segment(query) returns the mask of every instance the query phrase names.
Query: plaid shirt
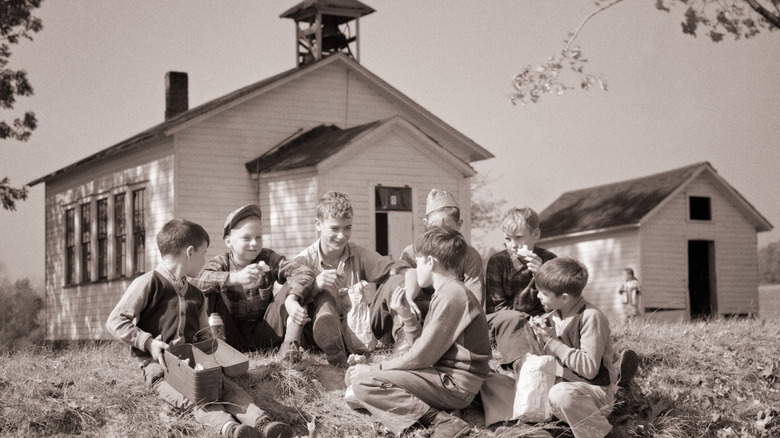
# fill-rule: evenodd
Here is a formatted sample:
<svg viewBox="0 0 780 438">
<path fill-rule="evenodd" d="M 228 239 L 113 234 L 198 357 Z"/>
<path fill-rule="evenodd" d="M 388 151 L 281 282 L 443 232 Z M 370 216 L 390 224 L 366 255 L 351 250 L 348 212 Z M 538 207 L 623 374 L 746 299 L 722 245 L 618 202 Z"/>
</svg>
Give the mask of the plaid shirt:
<svg viewBox="0 0 780 438">
<path fill-rule="evenodd" d="M 530 299 L 532 303 L 529 308 L 519 308 L 516 304 L 517 295 L 525 289 L 533 278 L 533 274 L 519 259 L 516 255 L 510 255 L 509 250 L 503 250 L 491 256 L 487 264 L 485 280 L 486 286 L 486 313 L 490 314 L 505 309 L 512 309 L 528 313 L 533 316 L 543 314 L 544 310 L 534 290 Z M 535 247 L 533 252 L 546 262 L 556 257 L 556 255 L 540 247 Z"/>
<path fill-rule="evenodd" d="M 191 281 L 205 293 L 222 293 L 231 315 L 234 319 L 262 319 L 269 302 L 273 300 L 273 288 L 275 283 L 284 284 L 289 281 L 290 289 L 289 293 L 298 296 L 300 302 L 304 302 L 309 296 L 315 276 L 311 269 L 294 261 L 290 261 L 272 250 L 263 247 L 260 253 L 251 263 L 257 263 L 263 260 L 271 269 L 260 278 L 258 283 L 247 287 L 240 285 L 226 286 L 230 271 L 240 271 L 243 267 L 237 264 L 229 251 L 213 258 L 203 267 L 198 278 Z"/>
</svg>

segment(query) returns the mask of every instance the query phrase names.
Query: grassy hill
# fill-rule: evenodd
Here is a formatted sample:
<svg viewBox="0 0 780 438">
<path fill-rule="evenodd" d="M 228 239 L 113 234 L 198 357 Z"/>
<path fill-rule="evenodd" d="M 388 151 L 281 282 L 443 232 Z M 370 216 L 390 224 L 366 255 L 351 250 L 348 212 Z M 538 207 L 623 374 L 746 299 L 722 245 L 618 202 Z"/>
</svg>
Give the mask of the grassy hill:
<svg viewBox="0 0 780 438">
<path fill-rule="evenodd" d="M 621 396 L 611 419 L 628 436 L 651 437 L 780 437 L 780 382 L 780 319 L 720 319 L 707 322 L 681 323 L 651 323 L 642 321 L 613 325 L 613 333 L 617 351 L 629 347 L 640 353 L 640 369 L 630 392 Z M 140 370 L 129 356 L 127 347 L 115 342 L 96 342 L 55 349 L 50 346 L 36 347 L 0 356 L 0 436 L 57 436 L 70 435 L 124 437 L 218 437 L 217 433 L 196 423 L 189 413 L 173 412 L 143 384 Z M 303 362 L 291 366 L 277 361 L 269 354 L 250 354 L 250 372 L 239 380 L 274 417 L 291 423 L 302 437 L 310 435 L 306 424 L 313 419 L 319 437 L 362 437 L 391 436 L 367 413 L 350 410 L 343 402 L 343 371 L 329 367 L 320 354 L 305 354 Z M 473 437 L 514 436 L 518 434 L 497 433 L 483 425 L 480 411 L 476 405 L 463 413 L 465 419 L 474 423 Z M 410 437 L 427 437 L 426 431 L 415 431 Z"/>
</svg>

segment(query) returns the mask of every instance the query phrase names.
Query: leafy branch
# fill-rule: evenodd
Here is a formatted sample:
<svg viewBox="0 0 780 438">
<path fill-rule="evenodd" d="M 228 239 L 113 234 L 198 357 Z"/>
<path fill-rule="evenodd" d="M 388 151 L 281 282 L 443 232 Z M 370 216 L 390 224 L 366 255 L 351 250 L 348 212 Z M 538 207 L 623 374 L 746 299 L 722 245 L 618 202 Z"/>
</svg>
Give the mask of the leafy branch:
<svg viewBox="0 0 780 438">
<path fill-rule="evenodd" d="M 695 37 L 700 27 L 705 28 L 706 35 L 714 42 L 721 42 L 726 35 L 731 35 L 734 40 L 753 37 L 763 30 L 772 31 L 780 29 L 780 0 L 655 0 L 655 6 L 659 11 L 671 12 L 671 8 L 677 4 L 687 5 L 681 24 L 682 32 Z M 587 59 L 583 56 L 581 47 L 573 44 L 583 28 L 592 18 L 624 0 L 593 0 L 595 10 L 587 15 L 565 41 L 565 45 L 561 52 L 548 58 L 545 63 L 535 67 L 530 65 L 515 75 L 512 81 L 513 91 L 509 97 L 513 104 L 537 103 L 544 94 L 560 94 L 578 87 L 564 77 L 564 73 L 571 73 L 578 78 L 580 88 L 588 90 L 595 86 L 606 91 L 607 83 L 603 76 L 590 73 L 586 69 Z"/>
</svg>

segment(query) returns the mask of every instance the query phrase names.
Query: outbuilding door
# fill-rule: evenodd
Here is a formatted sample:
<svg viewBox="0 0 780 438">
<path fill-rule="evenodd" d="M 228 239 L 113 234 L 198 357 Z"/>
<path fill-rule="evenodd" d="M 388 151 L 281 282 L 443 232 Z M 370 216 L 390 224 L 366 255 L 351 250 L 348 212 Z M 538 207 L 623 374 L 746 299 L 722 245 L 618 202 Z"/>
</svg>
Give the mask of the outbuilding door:
<svg viewBox="0 0 780 438">
<path fill-rule="evenodd" d="M 717 310 L 717 299 L 715 275 L 715 255 L 714 242 L 705 240 L 692 240 L 688 242 L 688 283 L 690 302 L 690 311 L 692 319 L 706 318 L 715 314 Z"/>
<path fill-rule="evenodd" d="M 412 193 L 410 187 L 391 187 L 377 186 L 375 190 L 376 232 L 376 251 L 383 255 L 390 255 L 395 259 L 399 258 L 404 249 L 413 242 L 414 238 L 412 203 Z"/>
</svg>

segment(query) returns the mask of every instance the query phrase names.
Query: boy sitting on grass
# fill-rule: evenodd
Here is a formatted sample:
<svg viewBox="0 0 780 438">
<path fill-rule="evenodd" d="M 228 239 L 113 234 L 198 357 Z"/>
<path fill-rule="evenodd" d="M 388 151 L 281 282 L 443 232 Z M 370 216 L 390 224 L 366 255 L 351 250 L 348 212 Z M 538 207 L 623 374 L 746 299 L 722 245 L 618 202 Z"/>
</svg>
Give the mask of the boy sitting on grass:
<svg viewBox="0 0 780 438">
<path fill-rule="evenodd" d="M 544 352 L 557 357 L 556 383 L 550 390 L 548 399 L 553 415 L 569 424 L 576 438 L 603 438 L 613 429 L 606 417 L 611 412 L 618 381 L 617 371 L 613 365 L 613 348 L 608 319 L 603 313 L 583 298 L 582 293 L 589 276 L 587 268 L 577 260 L 570 258 L 556 258 L 545 263 L 537 271 L 535 276 L 541 302 L 545 310 L 551 313 L 545 318 L 533 318 L 531 324 Z M 631 378 L 624 375 L 622 380 Z"/>
<path fill-rule="evenodd" d="M 304 308 L 300 305 L 309 295 L 315 276 L 310 269 L 263 246 L 262 212 L 257 204 L 249 204 L 239 208 L 228 215 L 223 228 L 223 237 L 229 251 L 216 256 L 208 262 L 200 273 L 197 284 L 208 298 L 208 311 L 219 313 L 224 323 L 227 343 L 241 351 L 247 351 L 279 347 L 279 354 L 284 360 L 296 361 L 300 360 L 300 339 L 303 325 L 309 320 Z M 275 299 L 273 289 L 277 282 L 284 285 L 277 293 L 279 299 Z"/>
<path fill-rule="evenodd" d="M 493 254 L 488 261 L 485 275 L 486 293 L 486 311 L 491 337 L 502 357 L 501 365 L 506 368 L 510 367 L 518 374 L 527 353 L 533 351 L 526 335 L 528 317 L 542 315 L 544 311 L 533 283 L 535 272 L 546 262 L 555 258 L 555 254 L 535 245 L 541 234 L 538 214 L 529 207 L 513 207 L 506 212 L 501 225 L 504 236 L 506 250 Z"/>
<path fill-rule="evenodd" d="M 317 206 L 314 222 L 319 239 L 300 253 L 294 260 L 315 271 L 316 279 L 313 285 L 313 298 L 307 304 L 309 315 L 312 322 L 306 326 L 307 336 L 310 332 L 314 343 L 323 350 L 330 364 L 343 367 L 347 366 L 347 346 L 345 342 L 346 334 L 342 330 L 341 320 L 345 318 L 348 308 L 342 304 L 350 288 L 357 287 L 363 282 L 380 285 L 386 282 L 392 276 L 403 279 L 401 273 L 409 268 L 400 261 L 396 261 L 373 250 L 362 247 L 350 241 L 353 221 L 353 208 L 348 196 L 343 192 L 329 191 L 322 196 Z M 374 298 L 370 295 L 369 302 Z"/>
<path fill-rule="evenodd" d="M 403 332 L 398 321 L 390 311 L 389 306 L 390 297 L 400 281 L 389 281 L 378 290 L 371 309 L 371 325 L 374 334 L 379 340 L 391 332 L 398 352 L 410 345 L 403 340 Z M 444 190 L 433 188 L 428 195 L 426 203 L 426 217 L 422 220 L 426 230 L 436 227 L 455 230 L 460 230 L 463 223 L 455 196 Z M 484 276 L 482 258 L 478 251 L 468 244 L 466 254 L 459 262 L 456 270 L 460 280 L 479 299 L 480 305 L 484 305 Z M 418 286 L 415 269 L 408 269 L 405 273 L 404 283 L 407 297 L 407 301 L 416 317 L 421 320 L 426 316 L 433 291 L 432 287 L 422 288 Z M 401 260 L 411 267 L 415 268 L 416 258 L 412 244 L 407 247 L 400 256 Z"/>
<path fill-rule="evenodd" d="M 391 299 L 391 308 L 402 318 L 405 334 L 412 343 L 411 348 L 402 354 L 372 365 L 355 365 L 347 370 L 345 381 L 352 389 L 357 400 L 392 432 L 398 435 L 416 424 L 433 428 L 431 438 L 453 438 L 465 435 L 471 429 L 468 423 L 443 411 L 465 408 L 473 401 L 490 369 L 491 349 L 488 336 L 486 317 L 476 296 L 458 279 L 457 268 L 467 249 L 467 243 L 458 231 L 433 227 L 415 241 L 417 279 L 420 287 L 434 286 L 434 291 L 428 313 L 422 326 L 412 312 L 403 288 L 397 288 Z"/>
<path fill-rule="evenodd" d="M 292 429 L 284 423 L 270 422 L 267 413 L 254 404 L 251 396 L 235 383 L 223 377 L 221 403 L 215 402 L 204 405 L 194 404 L 171 386 L 163 378 L 167 370 L 163 352 L 170 346 L 194 342 L 198 334 L 209 333 L 206 311 L 205 298 L 202 292 L 187 282 L 187 277 L 194 277 L 204 264 L 206 251 L 210 242 L 208 233 L 199 225 L 189 221 L 174 219 L 165 224 L 157 236 L 157 243 L 162 258 L 161 262 L 155 269 L 140 276 L 132 282 L 108 318 L 106 327 L 113 336 L 131 346 L 131 355 L 138 359 L 146 381 L 164 401 L 181 410 L 193 410 L 196 420 L 216 428 L 225 437 L 255 438 L 261 436 L 258 429 L 263 430 L 266 438 L 292 437 Z"/>
</svg>

